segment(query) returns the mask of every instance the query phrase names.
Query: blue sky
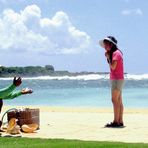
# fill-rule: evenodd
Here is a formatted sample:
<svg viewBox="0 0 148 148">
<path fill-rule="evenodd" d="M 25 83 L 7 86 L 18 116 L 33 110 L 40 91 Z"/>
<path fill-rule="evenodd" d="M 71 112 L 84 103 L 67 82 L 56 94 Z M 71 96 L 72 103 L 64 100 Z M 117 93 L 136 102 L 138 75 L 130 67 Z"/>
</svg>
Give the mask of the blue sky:
<svg viewBox="0 0 148 148">
<path fill-rule="evenodd" d="M 50 64 L 54 66 L 56 70 L 81 71 L 109 71 L 109 69 L 104 56 L 104 50 L 98 44 L 98 40 L 103 38 L 108 35 L 112 35 L 116 37 L 118 41 L 118 47 L 123 51 L 124 55 L 125 72 L 137 74 L 148 73 L 148 68 L 146 68 L 148 64 L 148 36 L 147 38 L 148 30 L 148 1 L 144 0 L 71 0 L 0 0 L 0 52 L 1 50 L 0 59 L 0 65 L 9 66 L 45 65 Z"/>
</svg>

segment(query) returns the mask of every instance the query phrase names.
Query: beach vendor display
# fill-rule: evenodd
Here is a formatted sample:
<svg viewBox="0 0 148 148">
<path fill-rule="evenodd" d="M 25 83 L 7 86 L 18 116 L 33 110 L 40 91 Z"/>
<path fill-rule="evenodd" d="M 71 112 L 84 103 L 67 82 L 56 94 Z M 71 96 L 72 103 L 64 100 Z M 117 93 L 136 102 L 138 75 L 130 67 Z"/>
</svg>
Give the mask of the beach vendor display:
<svg viewBox="0 0 148 148">
<path fill-rule="evenodd" d="M 13 82 L 9 87 L 5 88 L 0 90 L 0 114 L 2 109 L 3 104 L 3 100 L 8 99 L 13 99 L 19 96 L 27 94 L 31 94 L 33 91 L 30 89 L 26 88 L 21 90 L 22 91 L 14 92 L 15 88 L 21 85 L 22 81 L 21 77 L 15 78 L 17 77 L 14 77 Z M 0 123 L 0 127 L 1 129 L 2 122 L 1 120 Z"/>
<path fill-rule="evenodd" d="M 105 55 L 110 68 L 110 74 L 111 90 L 112 100 L 114 112 L 114 118 L 113 122 L 106 124 L 105 127 L 122 127 L 124 126 L 123 121 L 123 111 L 122 94 L 122 90 L 124 82 L 124 76 L 123 59 L 123 55 L 122 53 L 117 46 L 117 41 L 114 36 L 109 36 L 105 38 L 104 39 L 99 41 L 99 43 L 105 50 Z"/>
</svg>

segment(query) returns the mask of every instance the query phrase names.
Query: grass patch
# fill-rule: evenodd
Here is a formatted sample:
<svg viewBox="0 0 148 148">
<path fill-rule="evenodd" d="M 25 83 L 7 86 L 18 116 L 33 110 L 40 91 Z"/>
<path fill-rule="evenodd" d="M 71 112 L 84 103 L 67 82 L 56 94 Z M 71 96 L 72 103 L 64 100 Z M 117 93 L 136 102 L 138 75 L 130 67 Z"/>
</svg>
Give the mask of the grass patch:
<svg viewBox="0 0 148 148">
<path fill-rule="evenodd" d="M 147 148 L 148 146 L 148 144 L 138 143 L 128 143 L 110 142 L 106 142 L 88 141 L 73 140 L 55 139 L 48 139 L 30 138 L 11 138 L 1 137 L 0 140 L 0 148 Z"/>
</svg>

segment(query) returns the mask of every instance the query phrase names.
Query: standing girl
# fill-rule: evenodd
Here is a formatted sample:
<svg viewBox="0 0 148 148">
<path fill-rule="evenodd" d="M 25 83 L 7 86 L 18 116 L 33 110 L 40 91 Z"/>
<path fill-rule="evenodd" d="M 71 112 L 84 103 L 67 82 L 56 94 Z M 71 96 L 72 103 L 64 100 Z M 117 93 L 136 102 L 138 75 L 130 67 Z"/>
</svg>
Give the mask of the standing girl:
<svg viewBox="0 0 148 148">
<path fill-rule="evenodd" d="M 122 127 L 124 126 L 123 121 L 123 111 L 122 94 L 122 90 L 124 82 L 124 75 L 123 60 L 123 56 L 122 52 L 118 49 L 117 45 L 117 41 L 114 36 L 109 36 L 105 38 L 104 39 L 99 41 L 99 44 L 106 50 L 105 55 L 110 68 L 110 73 L 111 89 L 111 93 L 113 106 L 114 112 L 114 118 L 113 122 L 109 123 L 104 126 L 108 127 Z"/>
</svg>

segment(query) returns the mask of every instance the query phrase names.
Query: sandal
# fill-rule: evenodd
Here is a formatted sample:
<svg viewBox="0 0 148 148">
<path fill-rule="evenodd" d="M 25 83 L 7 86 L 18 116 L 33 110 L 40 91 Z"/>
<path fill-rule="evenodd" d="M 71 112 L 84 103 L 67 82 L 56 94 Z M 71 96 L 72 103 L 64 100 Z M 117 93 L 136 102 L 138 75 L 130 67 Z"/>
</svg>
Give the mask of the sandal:
<svg viewBox="0 0 148 148">
<path fill-rule="evenodd" d="M 124 126 L 124 123 L 119 123 L 120 126 Z"/>
<path fill-rule="evenodd" d="M 112 128 L 116 127 L 114 128 L 119 127 L 120 127 L 120 124 L 119 124 L 115 122 L 113 122 L 106 124 L 105 127 Z"/>
<path fill-rule="evenodd" d="M 119 123 L 119 127 L 122 128 L 127 127 L 123 124 L 125 123 Z"/>
</svg>

